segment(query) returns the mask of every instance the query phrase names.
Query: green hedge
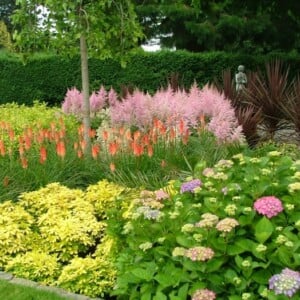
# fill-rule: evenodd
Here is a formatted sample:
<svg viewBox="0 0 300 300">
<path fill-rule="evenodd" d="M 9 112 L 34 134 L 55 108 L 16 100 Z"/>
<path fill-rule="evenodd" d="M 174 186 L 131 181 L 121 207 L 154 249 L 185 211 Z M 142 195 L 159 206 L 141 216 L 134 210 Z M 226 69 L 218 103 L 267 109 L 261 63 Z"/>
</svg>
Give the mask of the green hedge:
<svg viewBox="0 0 300 300">
<path fill-rule="evenodd" d="M 158 52 L 142 52 L 131 56 L 126 68 L 122 68 L 117 62 L 111 60 L 101 61 L 94 59 L 90 59 L 89 65 L 91 90 L 97 90 L 102 84 L 107 88 L 112 87 L 119 92 L 123 86 L 132 86 L 151 93 L 163 86 L 167 86 L 167 81 L 171 74 L 177 73 L 179 77 L 180 86 L 190 87 L 195 80 L 201 86 L 221 75 L 222 70 L 230 68 L 233 73 L 239 64 L 244 64 L 247 71 L 261 69 L 266 61 L 276 58 L 280 59 L 290 66 L 291 74 L 295 75 L 300 68 L 300 56 L 296 54 L 272 54 L 264 56 L 256 56 L 218 52 L 200 53 L 191 53 L 183 51 L 160 51 Z M 0 60 L 0 103 L 14 102 L 30 104 L 35 100 L 45 101 L 51 105 L 61 104 L 67 89 L 75 86 L 81 90 L 80 56 L 71 59 L 50 55 L 38 55 L 28 60 L 26 64 L 16 57 L 1 55 Z"/>
</svg>

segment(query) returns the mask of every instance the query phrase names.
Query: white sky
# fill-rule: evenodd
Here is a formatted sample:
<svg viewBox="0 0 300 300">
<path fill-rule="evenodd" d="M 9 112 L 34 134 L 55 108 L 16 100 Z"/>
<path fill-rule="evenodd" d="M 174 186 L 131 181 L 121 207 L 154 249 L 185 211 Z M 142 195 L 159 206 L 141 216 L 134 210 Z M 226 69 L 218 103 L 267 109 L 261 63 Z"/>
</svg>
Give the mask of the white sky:
<svg viewBox="0 0 300 300">
<path fill-rule="evenodd" d="M 152 52 L 157 51 L 161 49 L 160 46 L 161 45 L 142 45 L 141 47 L 146 51 Z"/>
</svg>

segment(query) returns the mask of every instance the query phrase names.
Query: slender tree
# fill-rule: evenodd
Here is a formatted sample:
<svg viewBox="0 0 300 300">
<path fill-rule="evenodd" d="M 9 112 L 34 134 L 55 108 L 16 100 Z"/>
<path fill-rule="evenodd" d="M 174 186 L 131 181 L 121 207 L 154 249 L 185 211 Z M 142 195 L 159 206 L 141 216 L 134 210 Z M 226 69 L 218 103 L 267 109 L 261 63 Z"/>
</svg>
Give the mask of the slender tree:
<svg viewBox="0 0 300 300">
<path fill-rule="evenodd" d="M 13 50 L 13 47 L 10 34 L 7 29 L 7 27 L 4 22 L 5 21 L 0 21 L 0 49 L 3 48 L 4 48 L 11 51 Z"/>
<path fill-rule="evenodd" d="M 142 34 L 137 20 L 133 5 L 130 0 L 17 0 L 16 2 L 20 7 L 13 15 L 13 22 L 22 29 L 16 32 L 14 36 L 16 44 L 20 51 L 34 51 L 44 49 L 54 49 L 63 54 L 72 55 L 76 54 L 80 52 L 81 59 L 82 88 L 84 99 L 84 112 L 83 116 L 84 130 L 84 139 L 86 143 L 86 154 L 90 154 L 90 136 L 89 138 L 90 122 L 89 84 L 88 61 L 88 55 L 102 59 L 111 58 L 119 59 L 124 62 L 125 54 L 134 48 Z"/>
</svg>

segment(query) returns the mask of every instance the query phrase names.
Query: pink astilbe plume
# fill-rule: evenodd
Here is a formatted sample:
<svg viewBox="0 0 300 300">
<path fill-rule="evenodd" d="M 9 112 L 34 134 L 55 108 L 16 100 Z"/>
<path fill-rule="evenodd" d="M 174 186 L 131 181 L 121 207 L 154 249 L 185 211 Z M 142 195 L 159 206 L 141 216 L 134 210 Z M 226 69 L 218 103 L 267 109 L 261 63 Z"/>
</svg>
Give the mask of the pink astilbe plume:
<svg viewBox="0 0 300 300">
<path fill-rule="evenodd" d="M 79 91 L 74 87 L 74 88 L 68 90 L 64 99 L 62 106 L 62 111 L 66 114 L 68 114 L 81 115 L 82 111 L 83 97 L 81 92 Z"/>
<path fill-rule="evenodd" d="M 74 88 L 68 90 L 64 99 L 62 106 L 62 111 L 66 114 L 72 114 L 77 116 L 80 117 L 83 115 L 83 96 L 81 92 L 79 91 L 74 87 Z M 90 111 L 92 115 L 95 115 L 102 110 L 104 106 L 105 106 L 108 99 L 108 94 L 103 86 L 101 86 L 100 90 L 96 92 L 93 92 L 90 97 Z M 111 97 L 113 97 L 112 94 L 112 90 L 111 93 Z"/>
<path fill-rule="evenodd" d="M 98 112 L 105 106 L 107 98 L 107 93 L 104 87 L 102 85 L 100 89 L 98 92 L 93 92 L 91 96 L 90 97 L 90 109 L 91 113 L 95 114 Z"/>
<path fill-rule="evenodd" d="M 238 125 L 233 108 L 228 100 L 216 90 L 206 86 L 200 90 L 195 83 L 191 88 L 189 92 L 179 90 L 175 92 L 169 87 L 163 90 L 159 90 L 152 96 L 137 90 L 131 95 L 116 104 L 110 111 L 112 124 L 115 126 L 126 125 L 131 126 L 133 125 L 143 129 L 150 127 L 154 119 L 158 119 L 168 125 L 178 124 L 181 119 L 191 127 L 198 127 L 201 119 L 207 119 L 206 129 L 214 134 L 218 140 L 222 142 L 227 141 L 239 141 L 243 138 L 242 131 L 242 127 Z"/>
<path fill-rule="evenodd" d="M 220 94 L 216 89 L 206 86 L 200 91 L 199 97 L 201 98 L 200 104 L 198 109 L 206 116 L 208 116 L 210 120 L 206 128 L 216 136 L 219 141 L 226 141 L 233 142 L 231 141 L 241 140 L 242 136 L 242 127 L 238 125 L 238 122 L 233 108 L 229 100 L 225 99 L 224 95 Z"/>
<path fill-rule="evenodd" d="M 108 105 L 111 107 L 115 106 L 117 104 L 118 100 L 118 96 L 115 90 L 111 87 L 107 95 L 108 101 Z"/>
</svg>

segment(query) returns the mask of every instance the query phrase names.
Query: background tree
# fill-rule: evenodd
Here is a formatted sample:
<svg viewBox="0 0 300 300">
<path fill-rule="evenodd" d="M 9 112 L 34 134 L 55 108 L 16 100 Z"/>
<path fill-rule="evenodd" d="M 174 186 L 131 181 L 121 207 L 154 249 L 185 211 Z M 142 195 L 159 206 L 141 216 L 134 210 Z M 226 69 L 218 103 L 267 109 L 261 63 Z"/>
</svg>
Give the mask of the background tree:
<svg viewBox="0 0 300 300">
<path fill-rule="evenodd" d="M 11 39 L 10 33 L 8 32 L 6 24 L 5 25 L 4 21 L 0 21 L 0 49 L 3 48 L 8 49 L 6 50 L 12 51 L 13 49 L 13 45 Z"/>
<path fill-rule="evenodd" d="M 4 22 L 9 32 L 12 33 L 13 29 L 13 27 L 11 17 L 13 13 L 13 12 L 17 7 L 16 1 L 14 0 L 0 0 L 0 20 Z"/>
<path fill-rule="evenodd" d="M 162 47 L 176 47 L 176 49 L 185 49 L 191 51 L 198 51 L 221 50 L 236 52 L 246 52 L 250 53 L 257 52 L 264 53 L 274 50 L 288 51 L 295 50 L 300 50 L 300 23 L 296 13 L 300 11 L 300 2 L 292 0 L 283 1 L 279 0 L 183 0 L 176 1 L 172 0 L 135 0 L 137 14 L 142 25 L 147 39 L 148 40 L 154 37 L 159 37 L 161 42 Z"/>
<path fill-rule="evenodd" d="M 90 136 L 89 138 L 90 122 L 89 84 L 88 63 L 88 55 L 102 59 L 111 58 L 115 58 L 124 61 L 124 55 L 134 48 L 142 34 L 136 19 L 134 8 L 130 0 L 28 0 L 16 0 L 20 7 L 15 13 L 13 17 L 14 24 L 19 25 L 21 29 L 15 36 L 16 44 L 22 52 L 30 50 L 49 49 L 55 49 L 61 53 L 69 55 L 78 54 L 80 48 L 81 60 L 82 88 L 84 100 L 84 112 L 83 116 L 84 132 L 84 139 L 86 143 L 86 154 L 90 152 Z"/>
</svg>

